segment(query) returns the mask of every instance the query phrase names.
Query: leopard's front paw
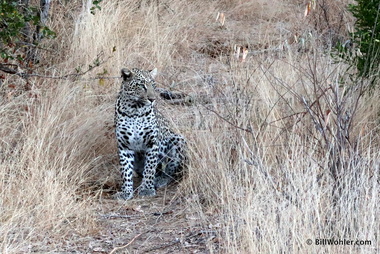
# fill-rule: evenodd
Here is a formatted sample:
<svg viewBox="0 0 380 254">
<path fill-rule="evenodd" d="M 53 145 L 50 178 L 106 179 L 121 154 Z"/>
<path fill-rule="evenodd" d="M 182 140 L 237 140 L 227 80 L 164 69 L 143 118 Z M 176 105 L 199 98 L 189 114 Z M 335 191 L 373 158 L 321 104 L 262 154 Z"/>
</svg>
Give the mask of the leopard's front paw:
<svg viewBox="0 0 380 254">
<path fill-rule="evenodd" d="M 112 196 L 114 197 L 112 198 L 119 200 L 127 200 L 132 199 L 133 195 L 133 192 L 118 192 Z"/>
<path fill-rule="evenodd" d="M 141 187 L 138 192 L 139 195 L 141 196 L 145 196 L 149 197 L 157 195 L 156 194 L 156 190 L 153 188 L 151 188 Z"/>
</svg>

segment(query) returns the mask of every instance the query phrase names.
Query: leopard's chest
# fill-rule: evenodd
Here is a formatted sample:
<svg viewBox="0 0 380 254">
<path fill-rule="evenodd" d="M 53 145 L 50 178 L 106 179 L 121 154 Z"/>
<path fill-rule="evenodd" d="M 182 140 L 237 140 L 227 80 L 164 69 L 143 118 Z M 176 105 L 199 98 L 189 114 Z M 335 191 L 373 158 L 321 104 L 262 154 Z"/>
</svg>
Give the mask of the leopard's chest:
<svg viewBox="0 0 380 254">
<path fill-rule="evenodd" d="M 153 113 L 152 115 L 148 115 L 131 117 L 119 117 L 119 120 L 116 124 L 116 132 L 119 140 L 129 149 L 136 151 L 143 151 L 150 147 L 157 142 L 158 128 L 156 119 Z"/>
</svg>

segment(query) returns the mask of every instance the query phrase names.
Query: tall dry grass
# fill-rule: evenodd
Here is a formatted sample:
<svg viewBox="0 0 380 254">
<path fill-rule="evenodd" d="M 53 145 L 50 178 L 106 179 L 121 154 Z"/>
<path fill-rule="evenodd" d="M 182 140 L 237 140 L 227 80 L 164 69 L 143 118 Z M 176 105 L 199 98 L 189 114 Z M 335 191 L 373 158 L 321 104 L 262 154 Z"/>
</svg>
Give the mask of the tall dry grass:
<svg viewBox="0 0 380 254">
<path fill-rule="evenodd" d="M 315 71 L 322 82 L 318 85 L 321 90 L 330 85 L 340 87 L 338 82 L 346 67 L 332 64 L 328 57 L 315 55 L 318 64 L 313 70 L 303 69 L 309 60 L 303 58 L 302 62 L 283 60 L 272 60 L 267 69 L 264 62 L 253 62 L 231 67 L 233 78 L 237 84 L 234 91 L 239 94 L 235 97 L 228 94 L 223 102 L 212 107 L 218 114 L 210 114 L 205 121 L 205 130 L 197 130 L 193 137 L 192 163 L 184 189 L 190 189 L 193 196 L 192 201 L 197 200 L 195 207 L 202 207 L 206 215 L 210 210 L 219 214 L 218 223 L 213 229 L 222 235 L 224 247 L 222 253 L 376 253 L 379 247 L 377 239 L 379 228 L 378 212 L 379 184 L 378 179 L 379 175 L 378 124 L 374 117 L 379 108 L 374 98 L 362 98 L 354 117 L 355 119 L 351 132 L 351 147 L 341 154 L 344 162 L 343 171 L 339 177 L 342 187 L 337 202 L 334 197 L 335 181 L 331 173 L 331 151 L 323 141 L 322 135 L 312 121 L 298 97 L 303 96 L 311 102 L 318 98 L 322 106 L 326 111 L 333 108 L 335 103 L 330 92 L 320 97 L 314 94 L 312 80 L 307 78 L 311 71 Z M 371 240 L 371 246 L 323 246 L 315 244 L 316 239 L 334 239 Z M 347 110 L 352 109 L 354 102 L 348 97 L 349 102 L 345 106 Z M 325 122 L 337 130 L 334 119 Z M 311 245 L 306 244 L 309 238 L 313 241 Z M 336 139 L 332 134 L 329 139 Z"/>
<path fill-rule="evenodd" d="M 120 82 L 116 79 L 101 81 L 92 78 L 100 75 L 118 76 L 121 66 L 148 68 L 155 66 L 160 69 L 158 85 L 207 98 L 185 108 L 158 103 L 175 126 L 189 141 L 190 157 L 188 173 L 180 184 L 178 193 L 207 228 L 220 237 L 217 243 L 208 243 L 210 252 L 234 253 L 376 253 L 379 249 L 379 133 L 377 116 L 380 109 L 375 95 L 361 97 L 354 111 L 357 94 L 354 90 L 336 99 L 331 89 L 321 96 L 321 92 L 331 86 L 342 92 L 340 81 L 346 70 L 343 64 L 334 64 L 317 37 L 308 38 L 307 49 L 283 51 L 278 50 L 289 36 L 308 34 L 314 25 L 307 25 L 302 18 L 303 7 L 295 1 L 274 1 L 275 9 L 264 1 L 190 1 L 186 4 L 179 0 L 134 2 L 125 0 L 101 3 L 102 9 L 94 16 L 89 13 L 87 3 L 70 2 L 65 5 L 55 3 L 51 25 L 58 33 L 58 38 L 49 44 L 55 51 L 53 57 L 49 52 L 41 53 L 49 65 L 39 72 L 58 76 L 87 70 L 99 60 L 101 65 L 74 80 L 30 79 L 31 89 L 16 96 L 3 85 L 1 93 L 5 95 L 0 104 L 1 123 L 0 128 L 0 217 L 1 253 L 29 252 L 45 245 L 52 251 L 67 238 L 93 235 L 99 228 L 93 206 L 100 197 L 104 186 L 115 184 L 118 174 L 115 142 L 112 138 L 113 104 Z M 342 185 L 337 199 L 334 193 L 336 181 L 331 174 L 331 155 L 327 141 L 338 141 L 331 131 L 325 140 L 302 99 L 310 104 L 318 99 L 325 126 L 335 130 L 340 128 L 332 109 L 338 104 L 354 114 L 350 135 L 351 146 L 341 154 L 345 165 L 339 180 Z M 331 246 L 307 245 L 307 240 L 322 238 L 371 240 L 371 246 Z M 247 45 L 253 53 L 243 63 L 229 56 L 234 44 Z M 222 27 L 215 20 L 217 12 L 226 12 L 226 24 Z M 4 84 L 14 82 L 10 77 Z"/>
<path fill-rule="evenodd" d="M 85 234 L 95 229 L 95 224 L 91 210 L 91 202 L 94 198 L 88 196 L 88 191 L 81 187 L 85 186 L 85 182 L 92 178 L 89 171 L 107 148 L 102 133 L 102 125 L 98 124 L 103 120 L 108 106 L 96 106 L 91 98 L 85 95 L 79 84 L 67 82 L 57 82 L 61 89 L 41 91 L 37 99 L 28 98 L 27 94 L 15 98 L 1 107 L 1 116 L 3 120 L 1 127 L 1 162 L 1 229 L 2 240 L 1 248 L 3 253 L 24 252 L 30 241 L 42 244 L 50 239 L 59 240 L 59 235 L 64 235 L 73 230 L 79 234 Z M 90 110 L 82 110 L 86 106 Z"/>
</svg>

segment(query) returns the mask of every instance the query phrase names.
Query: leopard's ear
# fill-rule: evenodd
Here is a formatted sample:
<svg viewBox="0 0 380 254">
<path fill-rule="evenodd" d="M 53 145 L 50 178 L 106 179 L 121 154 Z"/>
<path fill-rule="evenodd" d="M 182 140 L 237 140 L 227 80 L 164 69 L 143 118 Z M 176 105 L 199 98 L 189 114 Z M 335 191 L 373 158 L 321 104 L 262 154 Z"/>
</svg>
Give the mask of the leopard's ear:
<svg viewBox="0 0 380 254">
<path fill-rule="evenodd" d="M 157 68 L 153 68 L 155 69 L 149 71 L 152 78 L 154 79 L 157 74 Z"/>
<path fill-rule="evenodd" d="M 132 73 L 129 69 L 125 68 L 121 69 L 121 76 L 123 79 L 125 81 L 131 78 L 133 74 Z"/>
</svg>

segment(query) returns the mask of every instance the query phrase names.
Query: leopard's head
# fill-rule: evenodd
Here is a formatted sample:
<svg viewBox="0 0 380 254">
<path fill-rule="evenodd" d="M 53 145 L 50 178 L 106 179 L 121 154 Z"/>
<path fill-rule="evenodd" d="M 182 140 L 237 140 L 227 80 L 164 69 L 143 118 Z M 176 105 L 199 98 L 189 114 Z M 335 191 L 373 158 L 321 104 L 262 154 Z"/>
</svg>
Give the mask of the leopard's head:
<svg viewBox="0 0 380 254">
<path fill-rule="evenodd" d="M 153 103 L 155 99 L 155 82 L 154 78 L 157 74 L 157 70 L 156 68 L 150 71 L 146 71 L 135 68 L 131 70 L 126 68 L 122 68 L 121 71 L 121 76 L 123 79 L 121 89 L 121 93 L 126 97 L 131 100 L 138 101 L 144 101 Z"/>
</svg>

